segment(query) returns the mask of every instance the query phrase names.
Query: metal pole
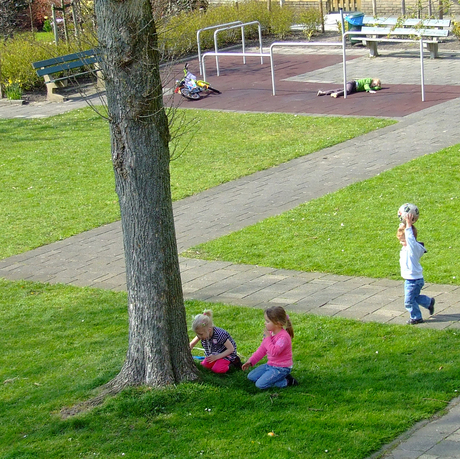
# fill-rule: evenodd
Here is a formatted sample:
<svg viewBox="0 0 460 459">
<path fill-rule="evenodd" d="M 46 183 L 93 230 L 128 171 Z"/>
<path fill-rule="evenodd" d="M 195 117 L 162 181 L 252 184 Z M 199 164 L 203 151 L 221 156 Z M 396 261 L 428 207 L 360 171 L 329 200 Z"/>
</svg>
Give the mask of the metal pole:
<svg viewBox="0 0 460 459">
<path fill-rule="evenodd" d="M 346 99 L 347 95 L 347 87 L 346 80 L 347 82 L 346 65 L 346 36 L 344 33 L 342 36 L 342 41 L 343 61 L 343 66 L 344 94 L 344 99 Z M 341 14 L 342 16 L 342 11 Z"/>
<path fill-rule="evenodd" d="M 272 95 L 274 96 L 276 95 L 275 82 L 274 72 L 273 53 L 273 46 L 274 45 L 270 46 L 270 60 L 271 70 L 272 88 Z"/>
<path fill-rule="evenodd" d="M 426 101 L 425 100 L 424 81 L 424 66 L 423 47 L 423 38 L 424 37 L 420 36 L 420 54 L 421 74 L 421 84 L 422 102 Z"/>
<path fill-rule="evenodd" d="M 217 52 L 218 54 L 217 36 L 219 29 L 216 29 L 214 33 L 214 45 L 216 56 L 216 66 L 217 76 L 221 75 L 220 74 L 219 69 L 219 62 Z M 203 75 L 204 73 L 204 65 L 203 67 Z M 203 79 L 206 81 L 206 78 Z"/>
<path fill-rule="evenodd" d="M 58 30 L 56 18 L 55 6 L 53 4 L 52 7 L 52 15 L 53 25 L 53 29 L 55 40 L 56 45 L 58 45 Z"/>
<path fill-rule="evenodd" d="M 263 64 L 263 52 L 262 37 L 261 26 L 259 22 L 258 26 L 259 38 L 259 44 L 261 56 L 261 64 Z"/>
<path fill-rule="evenodd" d="M 199 72 L 201 76 L 202 74 L 202 63 L 201 52 L 200 39 L 200 35 L 201 29 L 197 31 L 197 46 L 198 54 L 199 68 Z"/>
<path fill-rule="evenodd" d="M 343 9 L 341 8 L 339 9 L 340 15 L 340 20 L 341 24 L 342 36 L 345 32 L 345 26 L 343 13 Z"/>
<path fill-rule="evenodd" d="M 244 26 L 241 27 L 242 41 L 242 46 L 243 60 L 243 64 L 246 64 L 245 51 L 245 39 Z"/>
</svg>

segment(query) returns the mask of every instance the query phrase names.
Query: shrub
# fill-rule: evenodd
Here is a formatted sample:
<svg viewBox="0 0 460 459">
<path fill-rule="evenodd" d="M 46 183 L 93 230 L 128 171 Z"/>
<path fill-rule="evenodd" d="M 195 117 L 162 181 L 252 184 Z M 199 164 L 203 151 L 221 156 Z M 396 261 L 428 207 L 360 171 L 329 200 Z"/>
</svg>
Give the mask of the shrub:
<svg viewBox="0 0 460 459">
<path fill-rule="evenodd" d="M 286 37 L 290 33 L 294 18 L 294 9 L 286 7 L 281 7 L 276 4 L 272 6 L 272 10 L 270 16 L 270 27 L 270 33 L 274 34 L 276 37 L 281 39 Z"/>
<path fill-rule="evenodd" d="M 256 21 L 260 22 L 262 30 L 266 33 L 271 31 L 270 23 L 272 14 L 268 11 L 265 4 L 254 0 L 239 3 L 237 8 L 232 5 L 222 5 L 211 7 L 205 12 L 200 11 L 182 12 L 167 19 L 158 25 L 159 45 L 164 56 L 175 58 L 197 52 L 197 31 L 206 27 L 233 22 L 238 20 L 244 23 Z M 217 37 L 218 47 L 238 41 L 241 36 L 239 28 L 218 32 Z M 214 30 L 203 31 L 199 38 L 203 49 L 210 49 L 214 47 Z M 258 26 L 245 27 L 245 38 L 249 39 L 258 37 Z"/>
<path fill-rule="evenodd" d="M 318 28 L 321 26 L 323 18 L 319 9 L 313 8 L 309 8 L 302 12 L 299 16 L 300 21 L 304 26 L 303 32 L 309 40 L 310 38 L 318 32 Z"/>
<path fill-rule="evenodd" d="M 50 19 L 46 18 L 43 25 L 43 31 L 46 32 L 51 32 L 53 30 Z"/>
<path fill-rule="evenodd" d="M 460 22 L 454 21 L 452 23 L 452 34 L 454 34 L 459 40 L 460 38 Z"/>
<path fill-rule="evenodd" d="M 9 40 L 0 44 L 1 73 L 1 79 L 3 82 L 8 81 L 20 81 L 21 88 L 24 90 L 32 89 L 43 84 L 43 79 L 38 77 L 31 64 L 32 62 L 44 59 L 50 57 L 50 52 L 56 48 L 55 44 L 41 43 L 39 47 L 35 42 L 31 41 L 31 34 L 22 34 L 17 36 L 13 40 Z"/>
</svg>

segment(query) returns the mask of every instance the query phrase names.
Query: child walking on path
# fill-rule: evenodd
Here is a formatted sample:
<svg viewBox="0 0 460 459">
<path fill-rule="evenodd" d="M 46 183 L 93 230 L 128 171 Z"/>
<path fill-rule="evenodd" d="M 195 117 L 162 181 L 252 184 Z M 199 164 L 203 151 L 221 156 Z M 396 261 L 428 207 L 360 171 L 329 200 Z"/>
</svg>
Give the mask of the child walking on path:
<svg viewBox="0 0 460 459">
<path fill-rule="evenodd" d="M 264 389 L 274 386 L 280 388 L 293 385 L 297 385 L 299 383 L 290 375 L 293 363 L 292 356 L 292 340 L 294 333 L 290 319 L 283 308 L 279 306 L 275 306 L 265 310 L 264 314 L 265 320 L 265 326 L 263 336 L 263 340 L 260 346 L 257 350 L 243 366 L 243 371 L 253 366 L 258 362 L 267 354 L 268 362 L 259 366 L 251 371 L 248 375 L 248 379 L 254 382 L 257 388 Z"/>
<path fill-rule="evenodd" d="M 364 92 L 375 93 L 376 91 L 381 89 L 381 83 L 380 79 L 376 78 L 365 78 L 347 82 L 346 87 L 347 95 L 352 94 L 358 92 Z M 318 90 L 317 96 L 329 95 L 334 98 L 344 95 L 344 89 L 342 88 L 340 89 L 330 90 L 326 91 Z"/>
<path fill-rule="evenodd" d="M 405 300 L 405 307 L 410 314 L 410 318 L 407 323 L 413 325 L 424 323 L 419 305 L 429 310 L 430 315 L 433 315 L 434 309 L 435 299 L 421 294 L 421 290 L 424 285 L 423 269 L 420 263 L 420 258 L 426 251 L 422 243 L 417 241 L 417 229 L 413 226 L 414 216 L 410 213 L 406 213 L 405 222 L 400 225 L 397 232 L 397 237 L 402 245 L 400 253 L 400 261 L 401 275 L 405 280 L 404 286 Z"/>
<path fill-rule="evenodd" d="M 193 319 L 192 328 L 197 335 L 190 343 L 190 351 L 201 339 L 201 344 L 205 352 L 205 358 L 201 364 L 205 367 L 216 373 L 227 373 L 231 364 L 238 369 L 241 369 L 241 361 L 237 354 L 237 345 L 231 336 L 226 330 L 213 326 L 212 310 L 206 310 L 203 314 L 199 314 Z"/>
</svg>

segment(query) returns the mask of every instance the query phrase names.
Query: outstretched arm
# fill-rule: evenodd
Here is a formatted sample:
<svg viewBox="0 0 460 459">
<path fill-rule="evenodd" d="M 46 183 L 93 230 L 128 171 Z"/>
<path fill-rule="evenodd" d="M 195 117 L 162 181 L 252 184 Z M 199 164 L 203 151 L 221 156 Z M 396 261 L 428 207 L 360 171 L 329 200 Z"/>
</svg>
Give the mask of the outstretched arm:
<svg viewBox="0 0 460 459">
<path fill-rule="evenodd" d="M 199 338 L 197 337 L 196 337 L 190 342 L 189 347 L 190 345 L 190 349 L 191 351 L 198 342 L 199 342 Z"/>
</svg>

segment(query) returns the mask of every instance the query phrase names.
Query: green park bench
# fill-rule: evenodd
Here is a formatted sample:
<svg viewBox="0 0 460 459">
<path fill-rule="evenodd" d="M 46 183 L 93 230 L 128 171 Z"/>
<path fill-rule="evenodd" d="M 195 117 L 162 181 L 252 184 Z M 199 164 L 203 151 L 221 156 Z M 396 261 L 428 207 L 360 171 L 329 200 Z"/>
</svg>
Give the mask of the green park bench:
<svg viewBox="0 0 460 459">
<path fill-rule="evenodd" d="M 62 82 L 66 80 L 72 79 L 85 74 L 96 74 L 97 86 L 104 87 L 104 85 L 101 71 L 99 67 L 100 56 L 95 48 L 90 50 L 82 51 L 66 55 L 40 61 L 32 63 L 33 68 L 36 69 L 37 75 L 44 78 L 47 89 L 47 101 L 64 101 L 65 97 L 55 92 L 57 88 L 62 87 Z"/>
</svg>

